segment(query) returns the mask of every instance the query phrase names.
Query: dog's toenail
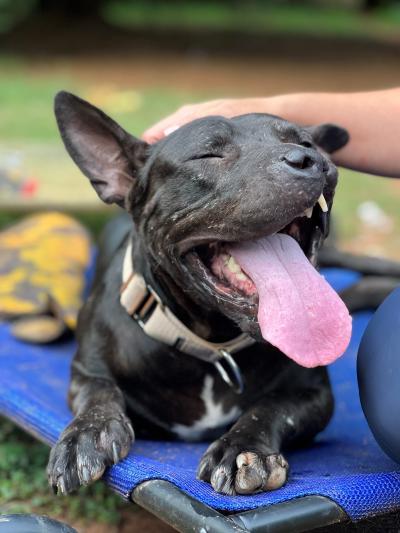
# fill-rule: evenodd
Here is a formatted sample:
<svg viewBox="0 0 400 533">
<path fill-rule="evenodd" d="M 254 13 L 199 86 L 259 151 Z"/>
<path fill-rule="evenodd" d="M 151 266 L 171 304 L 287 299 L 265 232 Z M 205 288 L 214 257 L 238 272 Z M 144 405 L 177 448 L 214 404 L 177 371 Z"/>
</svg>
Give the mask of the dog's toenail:
<svg viewBox="0 0 400 533">
<path fill-rule="evenodd" d="M 200 464 L 197 471 L 196 476 L 198 479 L 202 479 L 203 476 L 208 467 L 208 466 L 207 462 L 202 462 L 204 463 L 200 463 Z"/>
<path fill-rule="evenodd" d="M 81 476 L 84 483 L 87 484 L 90 482 L 90 476 L 89 471 L 86 466 L 82 466 L 81 472 Z"/>
<path fill-rule="evenodd" d="M 112 444 L 113 459 L 114 463 L 114 464 L 119 462 L 119 454 L 118 447 L 115 441 Z"/>
<path fill-rule="evenodd" d="M 135 436 L 134 431 L 131 424 L 129 423 L 127 423 L 127 425 L 128 431 L 132 440 L 133 440 Z"/>
<path fill-rule="evenodd" d="M 255 453 L 251 452 L 244 452 L 240 454 L 239 454 L 236 459 L 236 464 L 239 469 L 243 467 L 244 466 L 249 466 L 256 458 L 257 457 Z"/>
<path fill-rule="evenodd" d="M 271 472 L 267 481 L 266 490 L 273 490 L 277 489 L 281 487 L 285 484 L 287 480 L 288 470 L 288 464 L 283 456 L 277 455 L 279 456 L 271 456 L 271 464 L 272 462 Z"/>
<path fill-rule="evenodd" d="M 242 468 L 243 466 L 247 466 L 248 464 L 244 456 L 244 454 L 242 454 L 237 457 L 236 462 L 238 469 Z"/>
<path fill-rule="evenodd" d="M 66 489 L 65 482 L 63 476 L 62 476 L 58 479 L 57 483 L 58 489 L 58 493 L 65 495 L 66 493 Z"/>
<path fill-rule="evenodd" d="M 229 471 L 225 467 L 221 466 L 214 471 L 211 477 L 211 484 L 216 491 L 221 493 L 230 494 L 232 489 L 231 488 L 232 477 Z"/>
</svg>

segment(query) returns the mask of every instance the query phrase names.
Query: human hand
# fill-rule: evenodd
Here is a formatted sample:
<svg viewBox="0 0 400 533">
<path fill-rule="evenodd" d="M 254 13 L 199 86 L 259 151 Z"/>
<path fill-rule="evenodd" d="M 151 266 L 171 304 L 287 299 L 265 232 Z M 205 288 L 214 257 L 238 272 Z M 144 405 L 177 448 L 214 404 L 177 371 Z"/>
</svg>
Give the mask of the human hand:
<svg viewBox="0 0 400 533">
<path fill-rule="evenodd" d="M 183 125 L 196 119 L 211 115 L 217 115 L 229 118 L 239 115 L 252 112 L 261 112 L 260 105 L 261 99 L 255 98 L 247 98 L 243 99 L 221 99 L 183 106 L 145 131 L 142 138 L 149 143 L 153 143 L 168 135 Z"/>
</svg>

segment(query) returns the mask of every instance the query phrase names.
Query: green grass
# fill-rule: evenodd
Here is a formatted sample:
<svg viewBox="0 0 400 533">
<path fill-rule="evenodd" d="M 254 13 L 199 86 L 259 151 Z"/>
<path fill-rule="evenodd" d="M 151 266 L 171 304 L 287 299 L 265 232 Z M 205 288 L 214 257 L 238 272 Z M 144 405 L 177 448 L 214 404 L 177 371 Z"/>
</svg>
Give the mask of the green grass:
<svg viewBox="0 0 400 533">
<path fill-rule="evenodd" d="M 400 185 L 399 180 L 385 179 L 341 169 L 340 174 L 340 178 L 335 200 L 334 208 L 334 212 L 338 221 L 341 238 L 346 240 L 354 237 L 354 232 L 360 223 L 356 215 L 356 208 L 359 204 L 372 200 L 382 208 L 388 216 L 393 219 L 395 231 L 394 233 L 398 235 L 400 231 L 400 219 L 399 215 L 400 193 Z"/>
<path fill-rule="evenodd" d="M 124 127 L 134 134 L 139 135 L 149 126 L 161 117 L 171 112 L 184 103 L 201 99 L 200 95 L 162 89 L 151 89 L 144 91 L 127 91 L 121 88 L 105 83 L 101 86 L 81 83 L 66 76 L 59 75 L 40 77 L 34 77 L 27 70 L 23 63 L 19 64 L 9 60 L 0 58 L 0 70 L 2 74 L 0 82 L 0 142 L 24 141 L 29 143 L 54 141 L 61 146 L 59 134 L 55 122 L 53 110 L 53 100 L 56 93 L 60 90 L 68 90 L 90 100 L 99 105 Z M 132 102 L 129 107 L 126 101 L 130 98 Z"/>
<path fill-rule="evenodd" d="M 5 513 L 28 513 L 47 514 L 54 518 L 61 517 L 67 522 L 72 522 L 78 520 L 85 522 L 103 522 L 111 524 L 117 524 L 120 518 L 120 510 L 126 505 L 118 496 L 113 494 L 103 483 L 97 483 L 87 488 L 81 489 L 78 494 L 68 497 L 57 497 L 53 494 L 48 485 L 46 475 L 46 468 L 49 452 L 49 448 L 34 439 L 14 426 L 10 421 L 0 418 L 0 512 Z"/>
<path fill-rule="evenodd" d="M 48 141 L 57 138 L 57 131 L 52 109 L 53 97 L 60 88 L 72 85 L 63 79 L 48 79 L 44 80 L 30 79 L 25 76 L 16 74 L 3 77 L 0 83 L 1 114 L 0 127 L 0 140 L 9 142 L 18 139 L 25 139 L 31 142 L 38 140 Z"/>
<path fill-rule="evenodd" d="M 35 4 L 35 0 L 0 0 L 0 33 L 5 32 L 13 28 L 13 26 L 28 16 Z"/>
<path fill-rule="evenodd" d="M 253 1 L 245 5 L 245 2 L 234 4 L 213 2 L 209 0 L 204 2 L 164 2 L 157 0 L 151 2 L 119 0 L 105 4 L 103 11 L 105 19 L 117 26 L 135 28 L 145 27 L 154 28 L 171 28 L 231 30 L 237 30 L 253 32 L 280 32 L 289 34 L 346 37 L 369 37 L 392 38 L 397 36 L 400 23 L 400 4 L 395 4 L 368 15 L 357 9 L 346 8 L 340 5 L 333 7 L 333 3 L 326 6 L 315 6 L 311 4 L 295 5 L 287 3 L 265 3 Z"/>
<path fill-rule="evenodd" d="M 18 202 L 28 206 L 38 203 L 75 205 L 90 204 L 100 205 L 95 194 L 89 184 L 69 158 L 62 144 L 56 124 L 53 111 L 54 94 L 63 89 L 77 94 L 102 108 L 130 132 L 138 136 L 149 126 L 184 103 L 206 98 L 208 95 L 196 95 L 187 92 L 164 89 L 131 90 L 111 84 L 106 80 L 101 83 L 89 83 L 73 77 L 67 72 L 57 71 L 53 74 L 33 75 L 30 65 L 5 57 L 0 57 L 0 70 L 2 74 L 0 81 L 0 167 L 9 154 L 18 152 L 20 161 L 17 172 L 23 177 L 34 177 L 40 182 L 39 194 L 36 199 L 18 200 Z"/>
</svg>

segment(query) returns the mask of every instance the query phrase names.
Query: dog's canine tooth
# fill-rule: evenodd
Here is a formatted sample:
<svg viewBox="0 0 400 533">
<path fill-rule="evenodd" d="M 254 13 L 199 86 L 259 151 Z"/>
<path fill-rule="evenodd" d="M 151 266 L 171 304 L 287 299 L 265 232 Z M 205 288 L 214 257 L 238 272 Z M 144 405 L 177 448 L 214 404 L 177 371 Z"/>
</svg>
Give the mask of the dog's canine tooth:
<svg viewBox="0 0 400 533">
<path fill-rule="evenodd" d="M 311 219 L 313 212 L 313 207 L 311 207 L 309 208 L 304 211 L 304 215 L 309 219 Z"/>
<path fill-rule="evenodd" d="M 249 279 L 243 271 L 239 272 L 236 276 L 237 279 L 243 281 L 247 281 Z"/>
<path fill-rule="evenodd" d="M 223 253 L 222 252 L 221 257 L 223 261 L 225 266 L 228 266 L 229 261 L 231 257 L 231 256 L 225 253 Z"/>
<path fill-rule="evenodd" d="M 321 208 L 322 211 L 324 212 L 328 212 L 328 206 L 323 194 L 321 194 L 317 202 Z"/>
</svg>

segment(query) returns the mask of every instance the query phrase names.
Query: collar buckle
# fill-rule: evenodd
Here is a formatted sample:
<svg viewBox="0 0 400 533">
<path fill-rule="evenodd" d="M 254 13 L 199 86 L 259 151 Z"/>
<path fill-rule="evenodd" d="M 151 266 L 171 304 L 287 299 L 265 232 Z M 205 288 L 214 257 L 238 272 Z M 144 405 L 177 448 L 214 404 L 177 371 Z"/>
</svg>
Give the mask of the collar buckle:
<svg viewBox="0 0 400 533">
<path fill-rule="evenodd" d="M 156 305 L 163 306 L 161 299 L 158 295 L 150 285 L 146 284 L 146 293 L 140 303 L 132 314 L 132 316 L 139 326 L 144 330 L 146 322 L 151 316 L 154 309 Z"/>
</svg>

